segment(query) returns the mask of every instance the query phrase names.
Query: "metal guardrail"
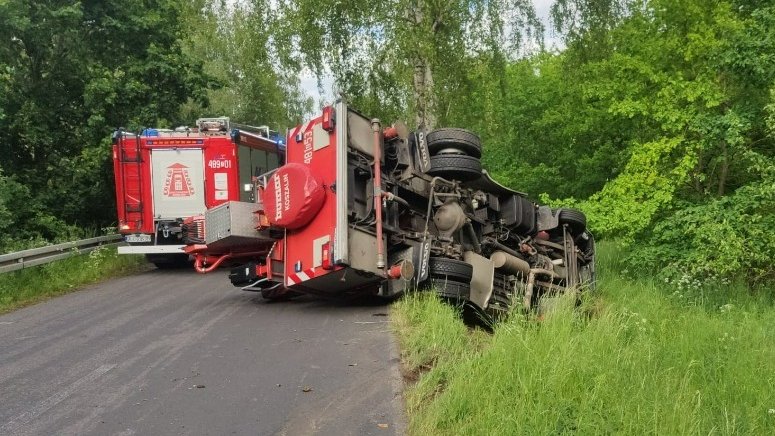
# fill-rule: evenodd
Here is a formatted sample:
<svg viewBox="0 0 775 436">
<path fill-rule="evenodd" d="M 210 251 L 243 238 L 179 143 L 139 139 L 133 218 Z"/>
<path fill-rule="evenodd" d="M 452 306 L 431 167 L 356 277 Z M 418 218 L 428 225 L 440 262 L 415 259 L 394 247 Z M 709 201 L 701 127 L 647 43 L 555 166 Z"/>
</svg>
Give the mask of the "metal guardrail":
<svg viewBox="0 0 775 436">
<path fill-rule="evenodd" d="M 31 267 L 45 264 L 79 254 L 84 254 L 102 246 L 115 245 L 122 241 L 122 235 L 109 235 L 64 243 L 0 255 L 0 274 Z"/>
</svg>

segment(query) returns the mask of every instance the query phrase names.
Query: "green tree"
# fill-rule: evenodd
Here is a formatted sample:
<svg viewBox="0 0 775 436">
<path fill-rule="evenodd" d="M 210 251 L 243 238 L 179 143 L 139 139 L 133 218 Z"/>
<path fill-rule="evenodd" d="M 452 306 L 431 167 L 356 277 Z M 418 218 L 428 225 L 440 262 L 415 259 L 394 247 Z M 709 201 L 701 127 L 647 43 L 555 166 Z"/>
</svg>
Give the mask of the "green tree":
<svg viewBox="0 0 775 436">
<path fill-rule="evenodd" d="M 222 0 L 200 0 L 190 3 L 186 19 L 188 34 L 186 38 L 186 51 L 193 57 L 203 62 L 205 70 L 216 86 L 210 86 L 207 93 L 209 105 L 205 106 L 192 101 L 184 108 L 193 115 L 216 114 L 229 116 L 237 122 L 255 125 L 268 125 L 274 128 L 284 128 L 300 122 L 304 114 L 311 111 L 311 101 L 299 88 L 298 72 L 288 68 L 279 61 L 273 49 L 271 37 L 279 19 L 269 6 L 271 2 L 258 0 L 251 3 L 239 3 L 229 6 Z"/>
<path fill-rule="evenodd" d="M 108 139 L 111 131 L 118 126 L 134 128 L 178 122 L 179 105 L 189 98 L 204 100 L 206 81 L 199 64 L 183 53 L 179 42 L 184 33 L 179 20 L 184 2 L 176 0 L 81 1 L 75 2 L 53 0 L 30 2 L 18 0 L 0 1 L 0 84 L 3 94 L 0 99 L 0 166 L 6 175 L 29 191 L 28 203 L 38 206 L 44 214 L 81 226 L 103 226 L 114 220 Z M 21 234 L 30 221 L 15 215 Z"/>
<path fill-rule="evenodd" d="M 691 276 L 728 279 L 745 274 L 752 283 L 775 278 L 769 264 L 772 257 L 771 218 L 775 200 L 772 193 L 775 144 L 768 123 L 772 101 L 770 91 L 775 83 L 775 47 L 772 30 L 775 16 L 771 2 L 718 1 L 711 4 L 697 0 L 652 0 L 644 2 L 626 2 L 625 14 L 613 20 L 581 19 L 582 25 L 570 36 L 560 69 L 570 83 L 565 87 L 581 89 L 582 101 L 601 110 L 589 112 L 589 105 L 577 105 L 579 116 L 566 118 L 567 130 L 579 132 L 585 124 L 602 139 L 620 127 L 619 168 L 599 191 L 577 204 L 587 211 L 594 230 L 599 234 L 624 238 L 638 247 L 631 263 L 650 272 L 660 268 L 667 277 Z M 575 101 L 560 93 L 553 106 Z M 576 5 L 604 4 L 578 1 Z M 605 122 L 595 123 L 592 113 Z M 549 80 L 544 74 L 539 81 Z"/>
<path fill-rule="evenodd" d="M 703 2 L 654 0 L 612 32 L 614 43 L 629 41 L 608 58 L 590 66 L 613 80 L 596 86 L 596 96 L 608 102 L 610 113 L 636 121 L 639 131 L 632 138 L 632 158 L 622 173 L 593 198 L 601 230 L 632 237 L 644 230 L 677 199 L 700 201 L 716 196 L 722 196 L 746 183 L 750 178 L 745 170 L 750 164 L 745 153 L 770 148 L 760 135 L 763 104 L 761 88 L 767 79 L 752 82 L 749 72 L 734 62 L 741 52 L 754 56 L 753 50 L 745 50 L 743 41 L 751 41 L 750 28 L 756 28 L 755 19 L 740 17 L 729 2 L 719 2 L 710 7 Z"/>
<path fill-rule="evenodd" d="M 356 106 L 378 117 L 389 119 L 403 112 L 414 117 L 414 124 L 428 128 L 444 123 L 446 96 L 461 92 L 460 84 L 480 53 L 490 54 L 489 59 L 516 55 L 524 36 L 533 36 L 540 25 L 535 16 L 531 1 L 521 0 L 471 1 L 400 0 L 386 1 L 289 1 L 278 2 L 282 19 L 276 42 L 284 63 L 309 66 L 319 75 L 330 69 L 340 90 L 348 96 Z"/>
</svg>

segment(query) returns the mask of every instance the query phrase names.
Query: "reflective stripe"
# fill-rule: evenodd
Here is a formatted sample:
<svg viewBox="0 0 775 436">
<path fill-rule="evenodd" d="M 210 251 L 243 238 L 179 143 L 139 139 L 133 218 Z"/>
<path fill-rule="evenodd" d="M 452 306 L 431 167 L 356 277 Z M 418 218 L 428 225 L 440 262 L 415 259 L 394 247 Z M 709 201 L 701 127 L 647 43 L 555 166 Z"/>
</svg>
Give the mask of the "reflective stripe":
<svg viewBox="0 0 775 436">
<path fill-rule="evenodd" d="M 309 269 L 301 272 L 289 275 L 287 279 L 287 286 L 291 286 L 316 277 L 315 268 Z"/>
</svg>

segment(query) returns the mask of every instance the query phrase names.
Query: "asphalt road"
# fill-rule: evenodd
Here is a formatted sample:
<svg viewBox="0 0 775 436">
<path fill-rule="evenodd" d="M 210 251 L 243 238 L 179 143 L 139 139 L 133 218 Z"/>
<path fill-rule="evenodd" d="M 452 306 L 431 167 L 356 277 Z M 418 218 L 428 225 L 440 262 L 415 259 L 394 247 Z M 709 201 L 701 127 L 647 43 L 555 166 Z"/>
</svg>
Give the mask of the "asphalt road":
<svg viewBox="0 0 775 436">
<path fill-rule="evenodd" d="M 267 303 L 259 295 L 232 288 L 223 272 L 202 276 L 189 271 L 153 271 L 117 279 L 0 317 L 0 435 L 276 435 L 375 435 L 402 434 L 404 429 L 397 355 L 384 306 L 346 305 L 306 298 L 291 302 Z"/>
</svg>

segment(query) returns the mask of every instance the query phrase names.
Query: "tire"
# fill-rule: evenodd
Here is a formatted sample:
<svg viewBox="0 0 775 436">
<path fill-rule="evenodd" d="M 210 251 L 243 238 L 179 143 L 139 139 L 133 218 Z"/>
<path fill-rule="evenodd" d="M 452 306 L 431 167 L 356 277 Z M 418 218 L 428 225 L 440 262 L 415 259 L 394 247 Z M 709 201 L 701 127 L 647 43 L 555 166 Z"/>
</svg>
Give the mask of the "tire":
<svg viewBox="0 0 775 436">
<path fill-rule="evenodd" d="M 438 155 L 430 157 L 431 167 L 427 172 L 430 176 L 438 176 L 449 180 L 468 181 L 472 181 L 481 177 L 482 173 L 482 168 L 480 160 L 474 157 L 461 155 Z"/>
<path fill-rule="evenodd" d="M 265 289 L 261 290 L 261 294 L 263 298 L 272 301 L 285 301 L 302 295 L 301 293 L 294 291 L 281 287 L 282 288 L 269 289 Z"/>
<path fill-rule="evenodd" d="M 581 285 L 587 287 L 588 289 L 595 290 L 596 288 L 596 276 L 593 265 L 585 265 L 579 268 L 579 281 Z"/>
<path fill-rule="evenodd" d="M 165 270 L 186 268 L 191 266 L 191 262 L 189 262 L 187 254 L 146 254 L 145 256 L 147 261 L 154 264 L 158 269 Z"/>
<path fill-rule="evenodd" d="M 511 287 L 507 287 L 510 283 L 507 279 L 506 275 L 495 273 L 493 281 L 493 291 L 490 299 L 490 303 L 496 303 L 506 308 L 507 308 L 513 303 L 514 295 L 514 291 Z"/>
<path fill-rule="evenodd" d="M 559 213 L 558 221 L 560 225 L 567 224 L 570 230 L 572 235 L 576 236 L 582 234 L 586 229 L 586 216 L 581 211 L 574 209 L 561 209 Z"/>
<path fill-rule="evenodd" d="M 463 261 L 439 257 L 430 257 L 428 265 L 429 277 L 436 279 L 446 279 L 458 282 L 466 283 L 470 283 L 473 273 L 473 266 Z"/>
<path fill-rule="evenodd" d="M 457 302 L 464 302 L 469 300 L 470 294 L 470 284 L 462 282 L 440 278 L 432 278 L 427 282 L 429 287 L 441 297 Z"/>
<path fill-rule="evenodd" d="M 434 155 L 440 151 L 449 148 L 453 148 L 459 150 L 469 156 L 477 158 L 481 158 L 482 150 L 481 141 L 477 135 L 465 129 L 453 128 L 435 129 L 426 135 L 426 142 L 430 153 Z"/>
</svg>

